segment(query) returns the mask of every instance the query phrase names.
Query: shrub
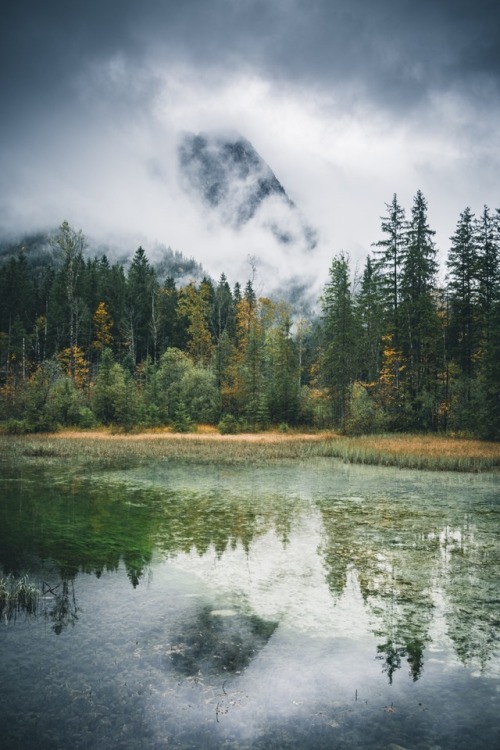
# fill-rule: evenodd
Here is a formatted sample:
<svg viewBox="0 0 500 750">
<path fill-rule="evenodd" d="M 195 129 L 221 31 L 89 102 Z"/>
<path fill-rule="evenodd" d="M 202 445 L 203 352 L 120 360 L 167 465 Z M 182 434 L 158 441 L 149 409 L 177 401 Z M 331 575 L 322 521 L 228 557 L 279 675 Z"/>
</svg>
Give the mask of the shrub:
<svg viewBox="0 0 500 750">
<path fill-rule="evenodd" d="M 359 381 L 352 384 L 351 392 L 351 396 L 348 415 L 343 424 L 343 433 L 350 435 L 357 435 L 383 432 L 387 427 L 387 417 L 383 409 L 376 405 L 365 387 Z"/>
<path fill-rule="evenodd" d="M 17 419 L 11 418 L 2 423 L 0 430 L 4 434 L 19 435 L 28 433 L 32 431 L 32 427 L 27 420 L 21 419 Z"/>
<path fill-rule="evenodd" d="M 239 431 L 239 423 L 233 415 L 229 414 L 225 414 L 218 423 L 218 427 L 220 434 L 237 434 Z"/>
</svg>

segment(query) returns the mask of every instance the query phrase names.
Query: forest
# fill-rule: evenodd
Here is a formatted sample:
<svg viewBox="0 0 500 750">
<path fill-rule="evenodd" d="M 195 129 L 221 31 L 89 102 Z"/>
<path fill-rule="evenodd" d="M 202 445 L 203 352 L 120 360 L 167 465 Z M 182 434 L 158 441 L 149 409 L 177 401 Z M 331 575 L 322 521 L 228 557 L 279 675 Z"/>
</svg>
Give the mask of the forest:
<svg viewBox="0 0 500 750">
<path fill-rule="evenodd" d="M 50 431 L 63 427 L 91 428 L 102 424 L 125 430 L 170 426 L 174 431 L 190 431 L 198 424 L 216 424 L 225 433 L 276 427 L 284 431 L 294 427 L 338 430 L 346 434 L 401 432 L 442 432 L 499 440 L 500 432 L 500 209 L 484 208 L 477 216 L 467 207 L 460 215 L 441 271 L 424 195 L 418 190 L 408 213 L 394 195 L 381 219 L 380 232 L 360 274 L 353 274 L 348 255 L 342 252 L 333 257 L 316 316 L 301 316 L 287 301 L 256 296 L 252 281 L 230 285 L 224 273 L 217 282 L 209 278 L 180 284 L 171 276 L 163 278 L 140 246 L 129 264 L 111 263 L 106 256 L 88 257 L 85 235 L 64 221 L 50 239 L 53 250 L 44 263 L 30 264 L 24 246 L 0 265 L 0 430 L 9 433 Z"/>
</svg>

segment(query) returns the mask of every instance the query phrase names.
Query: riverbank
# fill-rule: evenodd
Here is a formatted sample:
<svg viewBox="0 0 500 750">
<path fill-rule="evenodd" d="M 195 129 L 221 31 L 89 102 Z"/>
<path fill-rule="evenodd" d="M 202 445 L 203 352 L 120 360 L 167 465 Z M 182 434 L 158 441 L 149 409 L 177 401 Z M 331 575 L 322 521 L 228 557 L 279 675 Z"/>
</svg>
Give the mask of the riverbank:
<svg viewBox="0 0 500 750">
<path fill-rule="evenodd" d="M 283 433 L 277 431 L 231 435 L 221 435 L 210 428 L 201 428 L 199 432 L 183 434 L 157 430 L 136 434 L 113 433 L 107 430 L 71 431 L 21 436 L 0 436 L 0 453 L 3 458 L 30 459 L 74 459 L 86 463 L 104 463 L 129 457 L 138 460 L 174 460 L 196 463 L 249 463 L 260 464 L 280 460 L 298 460 L 316 457 L 335 457 L 347 462 L 418 469 L 474 472 L 489 471 L 500 471 L 500 443 L 445 436 L 425 435 L 373 435 L 354 437 L 345 437 L 332 432 L 304 433 L 295 432 Z"/>
</svg>

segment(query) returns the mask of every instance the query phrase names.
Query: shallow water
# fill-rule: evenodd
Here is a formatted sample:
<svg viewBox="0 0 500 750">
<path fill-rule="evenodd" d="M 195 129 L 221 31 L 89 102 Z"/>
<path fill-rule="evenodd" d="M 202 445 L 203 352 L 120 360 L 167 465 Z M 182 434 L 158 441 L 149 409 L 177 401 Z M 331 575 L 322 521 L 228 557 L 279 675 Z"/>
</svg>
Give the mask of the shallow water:
<svg viewBox="0 0 500 750">
<path fill-rule="evenodd" d="M 166 462 L 104 471 L 80 471 L 68 465 L 3 466 L 0 487 L 0 565 L 4 574 L 29 575 L 43 593 L 36 617 L 22 615 L 0 623 L 0 747 L 5 748 L 246 748 L 489 749 L 500 746 L 500 483 L 498 477 L 417 472 L 349 466 L 329 459 L 261 468 L 189 467 Z"/>
</svg>

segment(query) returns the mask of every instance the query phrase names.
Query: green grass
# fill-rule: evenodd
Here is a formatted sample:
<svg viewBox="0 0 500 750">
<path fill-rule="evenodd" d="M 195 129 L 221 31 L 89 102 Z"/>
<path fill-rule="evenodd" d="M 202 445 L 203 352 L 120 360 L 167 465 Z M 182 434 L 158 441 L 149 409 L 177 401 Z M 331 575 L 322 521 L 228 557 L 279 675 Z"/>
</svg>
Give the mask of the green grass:
<svg viewBox="0 0 500 750">
<path fill-rule="evenodd" d="M 419 469 L 475 472 L 500 470 L 500 444 L 481 441 L 429 435 L 388 435 L 344 437 L 330 433 L 311 435 L 264 433 L 260 435 L 221 437 L 217 435 L 192 435 L 188 437 L 172 434 L 116 435 L 86 432 L 51 435 L 0 436 L 0 453 L 5 458 L 28 460 L 70 460 L 79 464 L 102 465 L 132 459 L 142 461 L 155 460 L 218 464 L 264 464 L 281 460 L 304 460 L 317 457 L 329 457 L 338 458 L 345 462 Z"/>
<path fill-rule="evenodd" d="M 0 618 L 4 618 L 8 621 L 15 619 L 18 613 L 23 612 L 27 615 L 31 616 L 36 614 L 38 609 L 40 594 L 37 588 L 29 579 L 27 575 L 17 578 L 10 575 L 0 577 Z"/>
</svg>

